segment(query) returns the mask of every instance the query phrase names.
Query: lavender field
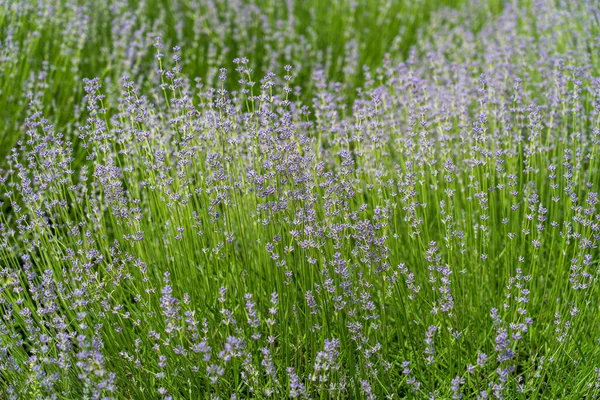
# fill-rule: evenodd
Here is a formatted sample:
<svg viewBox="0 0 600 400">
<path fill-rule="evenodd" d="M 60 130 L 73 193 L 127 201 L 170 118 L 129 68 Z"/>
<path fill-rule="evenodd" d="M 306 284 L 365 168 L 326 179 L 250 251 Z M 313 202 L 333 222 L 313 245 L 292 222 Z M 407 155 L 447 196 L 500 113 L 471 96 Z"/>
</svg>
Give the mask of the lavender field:
<svg viewBox="0 0 600 400">
<path fill-rule="evenodd" d="M 0 0 L 0 399 L 600 399 L 600 2 L 596 0 L 91 0 Z"/>
</svg>

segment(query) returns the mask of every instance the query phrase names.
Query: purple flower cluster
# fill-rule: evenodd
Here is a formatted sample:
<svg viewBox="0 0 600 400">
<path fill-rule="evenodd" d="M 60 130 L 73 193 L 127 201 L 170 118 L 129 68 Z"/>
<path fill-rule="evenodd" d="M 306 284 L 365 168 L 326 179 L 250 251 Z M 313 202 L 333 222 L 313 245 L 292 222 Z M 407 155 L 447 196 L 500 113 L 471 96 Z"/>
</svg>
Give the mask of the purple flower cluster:
<svg viewBox="0 0 600 400">
<path fill-rule="evenodd" d="M 484 23 L 466 9 L 441 11 L 432 16 L 431 26 L 440 36 L 422 33 L 405 61 L 385 57 L 378 69 L 360 68 L 358 41 L 346 43 L 344 72 L 365 82 L 349 97 L 347 84 L 328 79 L 329 55 L 320 55 L 310 75 L 285 57 L 266 60 L 269 71 L 258 75 L 250 58 L 235 58 L 233 71 L 221 67 L 230 52 L 220 47 L 231 29 L 240 35 L 257 20 L 268 42 L 282 47 L 291 38 L 270 26 L 271 20 L 252 2 L 234 2 L 222 25 L 222 2 L 193 5 L 195 36 L 211 35 L 210 60 L 186 59 L 186 53 L 150 32 L 156 30 L 117 3 L 110 10 L 120 17 L 109 27 L 126 72 L 118 83 L 98 78 L 82 80 L 85 96 L 77 112 L 85 121 L 63 134 L 36 105 L 45 101 L 42 88 L 30 98 L 33 105 L 0 174 L 0 382 L 0 398 L 252 398 L 423 398 L 508 398 L 557 394 L 556 384 L 584 397 L 599 393 L 597 310 L 599 221 L 600 71 L 594 54 L 600 34 L 594 24 L 577 18 L 599 13 L 592 1 L 577 5 L 536 0 L 536 13 L 508 2 L 497 17 Z M 208 62 L 212 80 L 189 79 L 182 66 Z M 137 80 L 148 50 L 159 68 L 143 83 Z M 312 53 L 294 41 L 287 53 Z M 255 43 L 241 53 L 261 54 Z M 183 43 L 184 27 L 173 25 Z M 310 87 L 311 100 L 301 94 Z"/>
</svg>

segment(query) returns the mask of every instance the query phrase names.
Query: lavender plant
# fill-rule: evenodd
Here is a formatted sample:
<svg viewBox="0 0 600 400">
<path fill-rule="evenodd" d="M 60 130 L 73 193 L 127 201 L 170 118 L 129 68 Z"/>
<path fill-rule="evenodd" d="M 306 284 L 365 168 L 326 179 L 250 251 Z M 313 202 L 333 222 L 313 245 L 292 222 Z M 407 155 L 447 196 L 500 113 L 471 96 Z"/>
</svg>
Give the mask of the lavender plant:
<svg viewBox="0 0 600 400">
<path fill-rule="evenodd" d="M 62 1 L 50 0 L 1 0 L 0 5 L 0 111 L 3 123 L 0 127 L 0 158 L 4 159 L 18 138 L 17 132 L 26 118 L 29 95 L 43 96 L 40 106 L 57 128 L 72 134 L 86 120 L 85 111 L 79 107 L 85 94 L 81 82 L 83 78 L 96 77 L 101 79 L 106 94 L 114 102 L 118 101 L 119 79 L 126 74 L 141 88 L 148 90 L 152 87 L 156 68 L 152 44 L 155 37 L 161 37 L 166 48 L 181 47 L 180 65 L 187 76 L 199 79 L 204 88 L 218 87 L 219 68 L 233 69 L 232 59 L 251 55 L 256 79 L 270 71 L 280 71 L 284 65 L 293 64 L 306 102 L 310 102 L 313 92 L 311 76 L 316 69 L 322 70 L 329 79 L 342 82 L 350 105 L 354 90 L 362 85 L 361 68 L 366 65 L 373 69 L 378 66 L 386 53 L 401 57 L 416 40 L 419 27 L 426 23 L 435 9 L 445 5 L 459 5 L 463 0 L 422 0 L 415 2 L 376 0 L 338 0 L 331 2 L 316 0 L 289 0 L 278 2 L 267 0 L 210 0 L 206 1 L 172 0 L 129 1 L 117 0 L 84 2 L 73 0 Z M 237 78 L 230 77 L 228 87 L 236 87 Z M 489 0 L 491 9 L 498 9 L 497 0 Z"/>
<path fill-rule="evenodd" d="M 344 20 L 344 44 L 325 56 L 318 49 L 333 44 L 321 33 L 284 32 L 286 24 L 310 31 L 310 25 L 288 21 L 297 15 L 268 3 L 184 3 L 173 14 L 143 2 L 135 14 L 123 4 L 72 6 L 70 16 L 87 32 L 112 32 L 106 55 L 87 55 L 102 39 L 73 33 L 79 52 L 65 41 L 62 67 L 51 56 L 30 79 L 5 57 L 3 88 L 28 82 L 28 94 L 1 95 L 15 112 L 7 122 L 9 138 L 16 138 L 0 171 L 0 398 L 172 399 L 311 398 L 453 398 L 457 399 L 594 398 L 600 396 L 599 253 L 600 66 L 596 55 L 600 10 L 597 3 L 540 1 L 502 4 L 471 2 L 460 8 L 423 9 L 431 16 L 406 53 L 406 44 L 378 42 L 371 64 L 362 68 L 360 41 L 373 43 L 373 36 L 361 36 L 355 21 Z M 44 22 L 39 32 L 53 32 L 64 19 L 52 19 L 65 4 L 17 5 L 8 2 L 1 15 L 2 33 L 31 31 L 25 16 L 36 11 Z M 207 49 L 185 49 L 190 14 L 204 40 L 195 40 Z M 352 7 L 354 17 L 371 3 L 338 3 L 327 13 Z M 94 77 L 77 75 L 102 65 L 102 60 L 112 62 Z M 68 75 L 73 83 L 57 93 L 57 78 Z M 308 14 L 321 15 L 321 2 L 307 4 Z M 391 2 L 376 9 L 386 17 L 395 6 Z M 107 9 L 117 17 L 110 26 L 102 15 Z M 231 43 L 229 35 L 248 35 Z M 86 13 L 98 7 L 99 18 Z"/>
</svg>

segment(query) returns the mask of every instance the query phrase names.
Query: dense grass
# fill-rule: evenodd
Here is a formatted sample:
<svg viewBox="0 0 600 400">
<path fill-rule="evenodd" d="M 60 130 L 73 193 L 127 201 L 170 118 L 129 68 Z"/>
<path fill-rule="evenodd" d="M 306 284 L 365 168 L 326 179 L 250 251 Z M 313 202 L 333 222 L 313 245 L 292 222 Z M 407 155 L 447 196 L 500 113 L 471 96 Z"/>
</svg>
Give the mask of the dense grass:
<svg viewBox="0 0 600 400">
<path fill-rule="evenodd" d="M 599 259 L 600 219 L 598 147 L 600 143 L 599 12 L 596 2 L 380 2 L 312 1 L 293 3 L 262 2 L 34 3 L 4 3 L 0 6 L 2 150 L 7 154 L 0 175 L 0 398 L 339 398 L 498 398 L 517 399 L 594 398 L 600 395 Z"/>
</svg>

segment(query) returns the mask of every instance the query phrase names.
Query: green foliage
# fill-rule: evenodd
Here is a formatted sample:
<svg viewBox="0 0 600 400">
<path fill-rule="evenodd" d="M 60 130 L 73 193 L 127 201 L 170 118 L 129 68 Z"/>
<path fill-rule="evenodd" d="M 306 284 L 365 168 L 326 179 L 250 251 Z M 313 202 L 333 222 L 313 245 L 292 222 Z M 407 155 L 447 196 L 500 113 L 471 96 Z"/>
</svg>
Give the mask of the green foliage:
<svg viewBox="0 0 600 400">
<path fill-rule="evenodd" d="M 144 2 L 0 2 L 0 154 L 4 155 L 0 181 L 0 398 L 150 398 L 373 398 L 476 398 L 484 395 L 508 398 L 594 398 L 600 394 L 599 300 L 600 182 L 600 107 L 597 4 L 584 2 L 418 1 L 152 1 Z"/>
</svg>

